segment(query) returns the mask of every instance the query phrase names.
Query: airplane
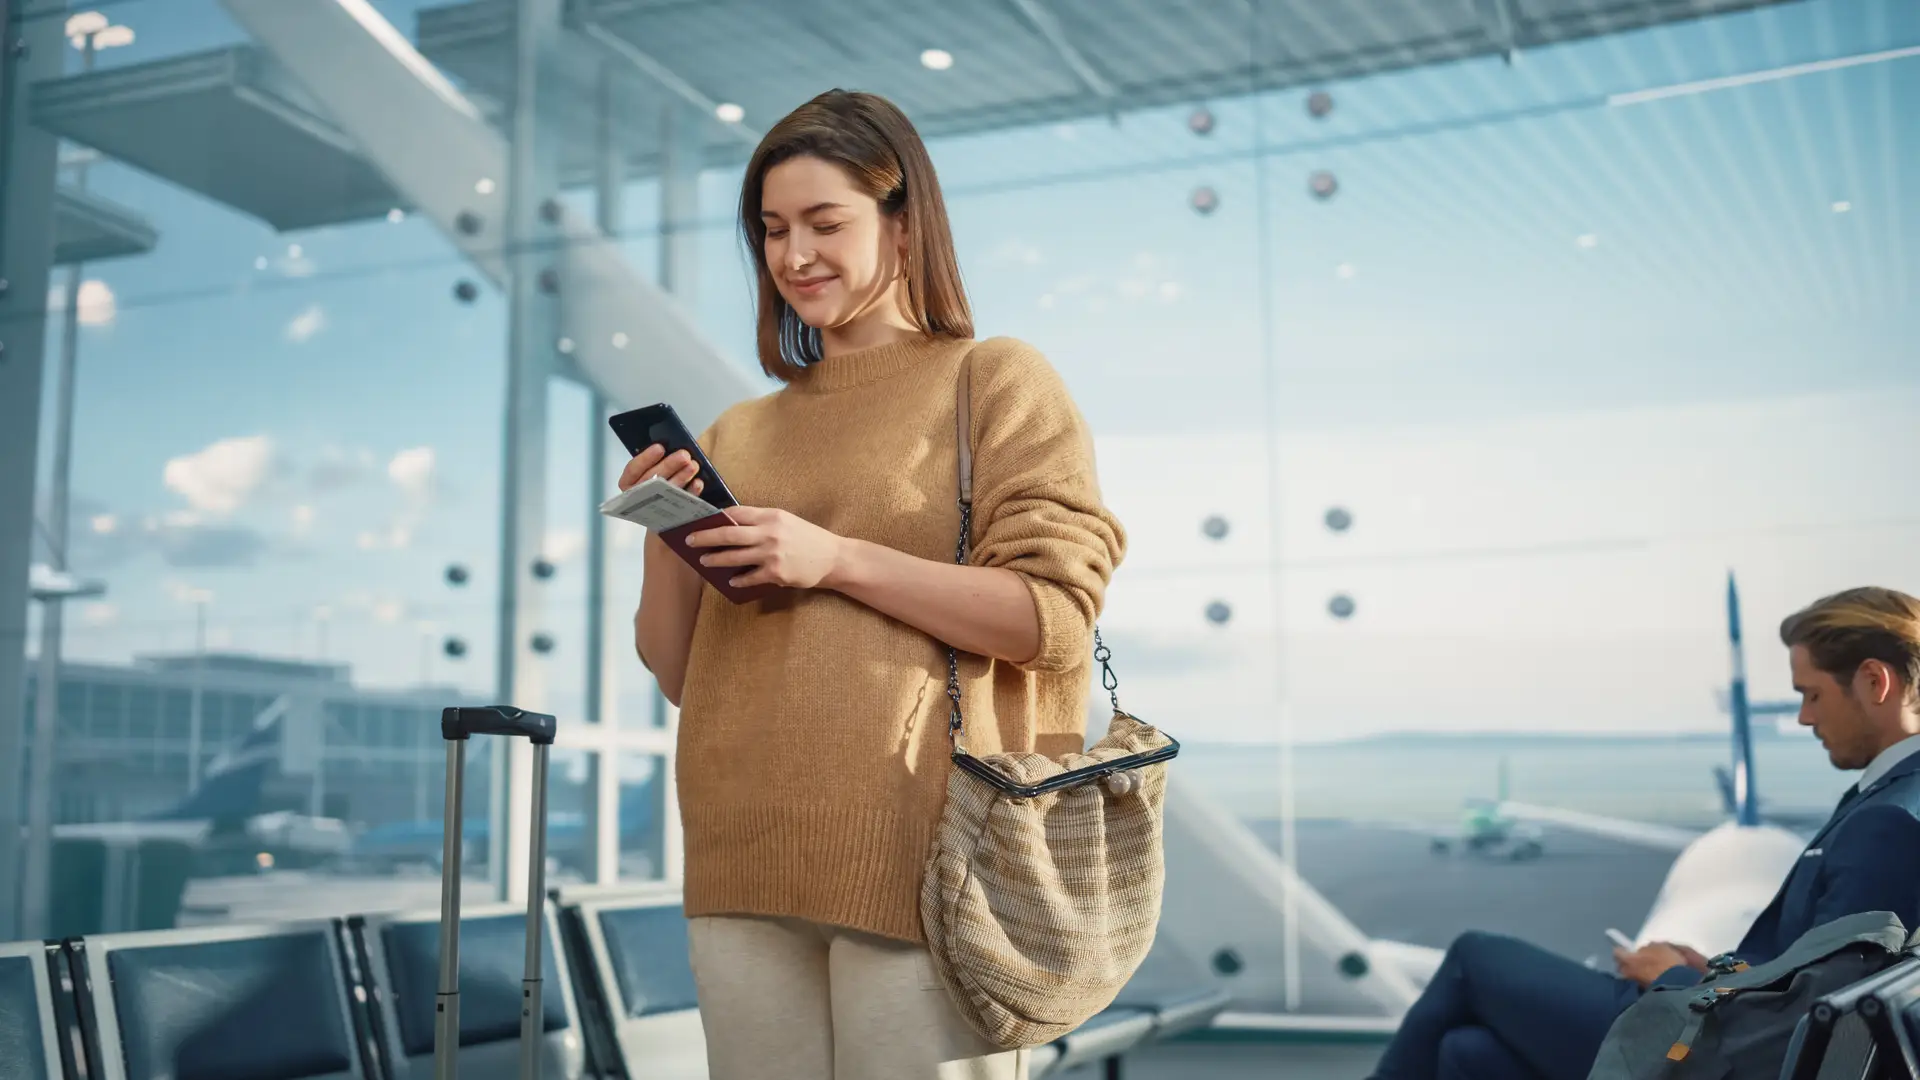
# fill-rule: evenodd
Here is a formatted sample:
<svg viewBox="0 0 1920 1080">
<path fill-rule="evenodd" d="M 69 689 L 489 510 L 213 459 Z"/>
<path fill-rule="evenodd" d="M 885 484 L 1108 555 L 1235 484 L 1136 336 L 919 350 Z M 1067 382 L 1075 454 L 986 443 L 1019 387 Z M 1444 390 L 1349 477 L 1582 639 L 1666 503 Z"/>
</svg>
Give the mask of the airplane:
<svg viewBox="0 0 1920 1080">
<path fill-rule="evenodd" d="M 387 822 L 366 828 L 352 838 L 350 849 L 342 853 L 342 863 L 389 872 L 414 865 L 440 873 L 444 856 L 444 821 L 440 816 L 421 819 Z M 658 778 L 650 776 L 636 783 L 622 782 L 616 828 L 621 836 L 646 836 L 654 816 L 652 789 Z M 577 850 L 592 842 L 586 814 L 556 810 L 548 809 L 546 839 L 549 853 Z M 469 812 L 462 821 L 462 860 L 470 863 L 488 851 L 491 823 L 489 815 Z M 481 743 L 475 750 L 484 754 L 487 743 Z"/>
<path fill-rule="evenodd" d="M 1464 818 L 1459 833 L 1434 831 L 1429 848 L 1434 854 L 1449 854 L 1457 841 L 1466 852 L 1490 855 L 1503 852 L 1508 859 L 1518 862 L 1537 858 L 1544 854 L 1544 833 L 1538 825 L 1506 813 L 1503 808 L 1508 801 L 1508 761 L 1504 757 L 1499 760 L 1496 797 L 1492 799 L 1470 799 L 1466 801 Z"/>
<path fill-rule="evenodd" d="M 1730 571 L 1726 595 L 1732 673 L 1727 697 L 1732 724 L 1732 766 L 1723 771 L 1722 795 L 1730 820 L 1706 832 L 1510 802 L 1502 803 L 1501 810 L 1519 819 L 1570 828 L 1676 853 L 1676 857 L 1633 942 L 1637 946 L 1658 940 L 1685 944 L 1709 956 L 1733 949 L 1774 895 L 1805 847 L 1809 833 L 1829 815 L 1795 815 L 1797 828 L 1763 817 L 1753 778 L 1752 706 L 1749 702 L 1737 582 Z M 1767 712 L 1777 714 L 1781 707 L 1769 704 Z"/>
<path fill-rule="evenodd" d="M 191 846 L 199 872 L 255 872 L 266 869 L 313 866 L 347 852 L 352 838 L 343 820 L 294 812 L 269 797 L 269 781 L 279 774 L 283 728 L 290 704 L 283 695 L 257 715 L 249 732 L 210 762 L 200 785 L 176 804 L 133 820 L 55 825 L 52 833 L 56 840 L 98 840 L 131 845 L 145 840 L 170 840 Z"/>
</svg>

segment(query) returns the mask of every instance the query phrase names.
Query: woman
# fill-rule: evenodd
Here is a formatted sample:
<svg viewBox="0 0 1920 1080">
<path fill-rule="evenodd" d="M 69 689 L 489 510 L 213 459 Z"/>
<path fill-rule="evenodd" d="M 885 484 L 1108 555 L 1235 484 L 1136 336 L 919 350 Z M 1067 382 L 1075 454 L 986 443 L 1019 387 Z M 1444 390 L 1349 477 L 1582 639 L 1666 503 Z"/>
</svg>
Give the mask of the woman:
<svg viewBox="0 0 1920 1080">
<path fill-rule="evenodd" d="M 740 224 L 758 274 L 758 358 L 783 389 L 729 409 L 701 437 L 703 448 L 740 503 L 737 524 L 697 535 L 703 562 L 737 570 L 737 584 L 785 587 L 760 603 L 733 605 L 651 536 L 635 633 L 639 655 L 681 713 L 676 777 L 685 835 L 685 901 L 697 989 L 714 1080 L 894 1080 L 1025 1075 L 1025 1051 L 997 1054 L 971 1031 L 940 984 L 922 930 L 917 897 L 949 776 L 946 645 L 959 649 L 969 751 L 1062 754 L 1083 749 L 1092 626 L 1124 547 L 1124 530 L 1101 503 L 1088 429 L 1057 374 L 1035 350 L 1010 338 L 975 342 L 941 193 L 924 146 L 902 112 L 874 95 L 829 91 L 798 109 L 770 130 L 748 163 Z M 963 363 L 969 366 L 975 502 L 969 565 L 957 566 L 956 399 Z M 623 489 L 657 475 L 698 492 L 693 462 L 653 447 L 632 459 L 619 481 Z"/>
</svg>

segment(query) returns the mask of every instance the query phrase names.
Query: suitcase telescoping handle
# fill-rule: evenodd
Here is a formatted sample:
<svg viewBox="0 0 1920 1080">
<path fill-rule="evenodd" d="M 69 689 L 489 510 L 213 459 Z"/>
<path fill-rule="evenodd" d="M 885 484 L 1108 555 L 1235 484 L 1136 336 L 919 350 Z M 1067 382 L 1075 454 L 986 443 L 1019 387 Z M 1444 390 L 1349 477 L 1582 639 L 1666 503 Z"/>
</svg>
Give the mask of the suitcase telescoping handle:
<svg viewBox="0 0 1920 1080">
<path fill-rule="evenodd" d="M 549 748 L 554 740 L 557 724 L 554 716 L 503 706 L 444 708 L 440 727 L 447 746 L 447 765 L 440 934 L 440 965 L 435 1032 L 435 1080 L 456 1080 L 459 1043 L 459 972 L 458 961 L 465 749 L 468 737 L 478 734 L 528 738 L 534 749 L 531 792 L 530 867 L 520 1046 L 522 1080 L 539 1080 L 541 1043 L 544 1032 L 541 943 L 543 938 L 546 784 Z"/>
</svg>

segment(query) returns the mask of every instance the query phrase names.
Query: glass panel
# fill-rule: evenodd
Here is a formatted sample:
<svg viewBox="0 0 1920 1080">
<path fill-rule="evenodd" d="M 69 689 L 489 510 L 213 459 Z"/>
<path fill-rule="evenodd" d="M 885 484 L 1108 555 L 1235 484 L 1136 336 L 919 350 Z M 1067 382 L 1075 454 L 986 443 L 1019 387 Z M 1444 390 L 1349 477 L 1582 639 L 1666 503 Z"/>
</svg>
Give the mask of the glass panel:
<svg viewBox="0 0 1920 1080">
<path fill-rule="evenodd" d="M 1255 896 L 1258 932 L 1292 942 L 1288 911 L 1337 912 L 1366 935 L 1439 946 L 1470 925 L 1519 933 L 1578 960 L 1601 950 L 1596 928 L 1641 926 L 1673 858 L 1525 818 L 1529 805 L 1699 831 L 1728 817 L 1714 771 L 1729 768 L 1725 598 L 1729 570 L 1740 585 L 1753 696 L 1766 704 L 1754 778 L 1767 814 L 1823 813 L 1847 779 L 1779 714 L 1790 693 L 1773 627 L 1799 604 L 1845 585 L 1915 580 L 1914 487 L 1920 132 L 1900 109 L 1920 96 L 1920 9 L 1886 0 L 1711 5 L 1281 3 L 1100 6 L 1062 0 L 1061 26 L 1115 80 L 1164 63 L 1233 60 L 1228 75 L 1192 94 L 1150 81 L 1099 107 L 1100 87 L 1040 35 L 1025 68 L 953 45 L 957 72 L 910 63 L 942 24 L 866 9 L 847 43 L 779 29 L 818 86 L 864 84 L 870 56 L 908 57 L 882 80 L 917 117 L 938 114 L 969 86 L 1054 87 L 1012 124 L 931 140 L 980 336 L 1018 335 L 1045 353 L 1095 431 L 1105 496 L 1129 535 L 1102 617 L 1126 706 L 1183 738 L 1175 780 L 1280 851 L 1330 906 Z M 615 476 L 624 458 L 566 361 L 525 419 L 542 426 L 540 534 L 507 568 L 528 613 L 514 646 L 540 645 L 509 681 L 497 667 L 509 320 L 492 246 L 477 258 L 393 188 L 315 102 L 259 108 L 275 89 L 188 70 L 249 38 L 217 0 L 117 0 L 91 63 L 112 78 L 54 37 L 73 80 L 34 89 L 67 142 L 58 182 L 113 207 L 94 226 L 152 226 L 152 250 L 89 257 L 76 273 L 77 335 L 47 334 L 47 371 L 76 350 L 72 562 L 109 591 L 70 609 L 54 802 L 71 819 L 215 814 L 220 837 L 194 857 L 179 923 L 433 906 L 444 825 L 440 707 L 509 697 L 580 725 L 588 717 L 588 537 L 598 525 L 589 461 Z M 705 117 L 695 219 L 663 227 L 658 93 L 605 114 L 632 151 L 614 245 L 643 278 L 661 280 L 725 363 L 754 370 L 751 289 L 734 222 L 746 138 Z M 596 828 L 617 828 L 621 879 L 666 875 L 667 758 L 618 746 L 553 752 L 549 846 L 555 883 L 594 877 Z M 607 524 L 599 720 L 627 732 L 664 727 L 669 711 L 632 650 L 642 531 Z M 689 80 L 746 102 L 744 124 L 765 131 L 799 95 L 759 89 L 770 5 L 622 5 L 605 17 L 694 21 L 723 48 Z M 591 214 L 600 53 L 567 64 L 553 112 L 571 133 L 561 203 Z M 469 743 L 462 867 L 472 897 L 489 895 L 491 770 L 499 739 Z M 1472 12 L 1496 7 L 1587 37 L 1491 58 Z M 498 130 L 510 79 L 439 41 L 421 46 Z M 445 0 L 374 0 L 403 38 L 422 37 Z M 204 802 L 188 804 L 185 728 L 200 681 Z M 505 176 L 462 176 L 449 188 L 493 216 Z M 1398 70 L 1327 81 L 1307 52 Z M 599 822 L 602 754 L 614 754 L 617 820 Z M 1461 850 L 1532 864 L 1482 876 Z M 1169 946 L 1215 956 L 1211 925 Z M 27 18 L 45 26 L 76 13 L 36 0 Z M 1304 1012 L 1354 1008 L 1326 1002 L 1308 970 Z M 1288 84 L 1256 95 L 1241 63 Z"/>
<path fill-rule="evenodd" d="M 666 876 L 664 839 L 665 835 L 666 759 L 659 755 L 624 752 L 619 755 L 619 862 L 617 876 L 622 881 L 658 880 Z"/>
<path fill-rule="evenodd" d="M 550 751 L 547 799 L 547 875 L 550 886 L 593 880 L 594 843 L 590 822 L 597 803 L 596 778 L 601 756 L 598 752 L 556 747 Z"/>
<path fill-rule="evenodd" d="M 1510 932 L 1575 959 L 1608 954 L 1596 928 L 1646 925 L 1674 853 L 1553 822 L 1563 812 L 1701 832 L 1729 819 L 1717 774 L 1729 772 L 1728 590 L 1737 584 L 1752 697 L 1794 709 L 1779 620 L 1840 587 L 1913 581 L 1915 523 L 1878 492 L 1912 490 L 1906 416 L 1920 397 L 1910 343 L 1920 323 L 1910 271 L 1920 179 L 1882 166 L 1920 149 L 1887 108 L 1920 83 L 1912 61 L 1787 67 L 1878 52 L 1911 40 L 1882 3 L 1790 4 L 1531 52 L 1520 67 L 1479 60 L 1331 88 L 1346 139 L 1279 146 L 1266 163 L 1276 314 L 1270 345 L 1281 465 L 1279 677 L 1299 744 L 1290 766 L 1276 747 L 1216 763 L 1239 778 L 1248 817 L 1275 819 L 1280 790 L 1295 804 L 1301 872 L 1366 931 L 1438 947 L 1469 926 Z M 1754 780 L 1764 818 L 1816 827 L 1851 780 L 1783 716 L 1756 719 Z M 1456 860 L 1542 861 L 1496 890 Z M 1375 890 L 1376 866 L 1390 865 L 1422 911 Z M 1728 914 L 1707 952 L 1738 941 L 1736 903 L 1719 901 Z M 1762 907 L 1777 881 L 1740 902 Z"/>
</svg>

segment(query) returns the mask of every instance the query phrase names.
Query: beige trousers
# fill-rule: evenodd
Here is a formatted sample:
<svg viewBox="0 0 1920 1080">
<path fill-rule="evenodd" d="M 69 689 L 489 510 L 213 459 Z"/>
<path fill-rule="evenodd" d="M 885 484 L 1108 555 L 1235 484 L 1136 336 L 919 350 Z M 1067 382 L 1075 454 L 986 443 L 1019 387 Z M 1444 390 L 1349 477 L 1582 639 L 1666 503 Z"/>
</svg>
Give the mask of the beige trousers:
<svg viewBox="0 0 1920 1080">
<path fill-rule="evenodd" d="M 997 1051 L 969 1028 L 939 981 L 927 948 L 797 919 L 728 916 L 693 918 L 689 925 L 691 958 L 712 1080 L 1026 1080 L 1028 1051 Z"/>
</svg>

